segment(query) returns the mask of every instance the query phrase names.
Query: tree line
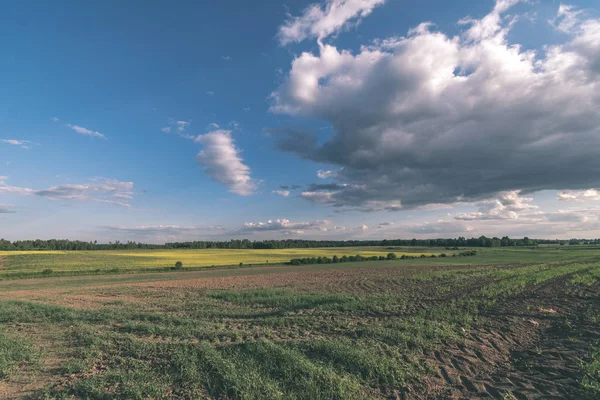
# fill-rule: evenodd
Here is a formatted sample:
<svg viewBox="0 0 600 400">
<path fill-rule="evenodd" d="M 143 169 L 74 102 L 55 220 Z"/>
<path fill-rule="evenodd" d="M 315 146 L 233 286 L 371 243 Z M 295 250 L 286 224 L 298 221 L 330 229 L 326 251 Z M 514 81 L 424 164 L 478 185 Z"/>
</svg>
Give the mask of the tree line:
<svg viewBox="0 0 600 400">
<path fill-rule="evenodd" d="M 464 238 L 466 237 L 431 239 L 395 239 L 373 240 L 308 240 L 296 239 L 274 240 L 259 240 L 237 239 L 226 241 L 196 241 L 153 244 L 132 241 L 124 242 L 117 241 L 106 243 L 99 243 L 95 241 L 85 241 L 61 239 L 39 240 L 20 240 L 12 242 L 4 239 L 0 239 L 0 250 L 6 251 L 15 250 L 122 250 L 145 249 L 277 249 L 300 248 L 335 247 L 390 246 L 441 247 L 496 247 L 519 246 L 535 246 L 539 244 L 600 244 L 600 239 L 584 240 L 585 239 L 557 240 L 533 239 L 526 237 L 519 239 L 512 239 L 506 236 L 501 238 L 481 236 L 477 238 Z"/>
</svg>

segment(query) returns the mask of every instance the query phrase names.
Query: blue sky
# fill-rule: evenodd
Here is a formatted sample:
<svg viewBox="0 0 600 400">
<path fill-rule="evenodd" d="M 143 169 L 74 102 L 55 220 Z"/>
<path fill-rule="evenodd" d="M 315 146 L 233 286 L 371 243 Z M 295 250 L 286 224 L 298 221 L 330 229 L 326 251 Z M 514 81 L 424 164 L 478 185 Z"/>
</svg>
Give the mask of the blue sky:
<svg viewBox="0 0 600 400">
<path fill-rule="evenodd" d="M 295 237 L 328 239 L 502 235 L 548 237 L 599 236 L 600 161 L 594 161 L 600 139 L 600 100 L 593 89 L 600 86 L 600 12 L 594 1 L 472 1 L 330 0 L 325 2 L 299 1 L 259 3 L 228 0 L 208 5 L 196 1 L 167 2 L 8 2 L 0 15 L 0 40 L 3 51 L 0 78 L 0 236 L 9 239 L 44 238 L 163 241 L 244 237 L 253 239 Z"/>
</svg>

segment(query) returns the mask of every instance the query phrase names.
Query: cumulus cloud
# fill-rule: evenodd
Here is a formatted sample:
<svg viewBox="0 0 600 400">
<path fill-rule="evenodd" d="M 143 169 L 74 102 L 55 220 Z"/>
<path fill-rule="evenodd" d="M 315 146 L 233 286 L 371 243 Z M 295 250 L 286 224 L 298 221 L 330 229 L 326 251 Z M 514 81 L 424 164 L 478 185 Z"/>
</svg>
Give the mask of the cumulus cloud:
<svg viewBox="0 0 600 400">
<path fill-rule="evenodd" d="M 319 42 L 319 54 L 305 52 L 295 58 L 285 82 L 272 95 L 271 112 L 322 120 L 332 126 L 333 137 L 323 138 L 311 133 L 281 130 L 274 135 L 278 150 L 294 153 L 303 158 L 341 167 L 334 180 L 348 185 L 333 191 L 305 191 L 301 196 L 308 200 L 337 207 L 366 207 L 368 202 L 396 202 L 404 208 L 461 202 L 475 202 L 496 197 L 498 193 L 521 190 L 525 194 L 549 189 L 574 190 L 600 186 L 600 160 L 596 150 L 600 145 L 600 20 L 590 19 L 579 21 L 572 27 L 566 43 L 547 46 L 537 53 L 508 42 L 507 35 L 515 21 L 503 15 L 517 0 L 501 0 L 484 19 L 463 19 L 463 33 L 453 37 L 434 30 L 430 24 L 422 24 L 405 36 L 376 41 L 354 53 Z M 323 36 L 328 30 L 291 29 L 303 26 L 301 19 L 290 22 L 288 39 Z"/>
<path fill-rule="evenodd" d="M 56 200 L 92 201 L 118 205 L 126 207 L 132 207 L 123 199 L 132 199 L 133 189 L 134 184 L 131 182 L 122 182 L 117 180 L 101 178 L 85 184 L 66 184 L 54 186 L 39 190 L 25 187 L 6 185 L 6 177 L 0 177 L 0 194 L 23 196 L 36 196 Z"/>
<path fill-rule="evenodd" d="M 253 194 L 257 187 L 256 183 L 252 180 L 250 168 L 244 164 L 229 130 L 217 130 L 196 137 L 195 141 L 203 146 L 203 150 L 197 155 L 196 159 L 199 164 L 203 166 L 206 173 L 212 179 L 228 187 L 230 192 L 240 195 L 245 196 Z"/>
<path fill-rule="evenodd" d="M 529 203 L 534 199 L 520 196 L 520 191 L 501 192 L 496 199 L 486 200 L 477 203 L 479 210 L 473 213 L 464 213 L 458 214 L 455 218 L 458 220 L 491 220 L 518 219 L 520 213 L 524 211 L 537 209 L 538 207 Z"/>
<path fill-rule="evenodd" d="M 587 189 L 585 190 L 578 190 L 560 191 L 557 196 L 558 201 L 574 202 L 595 201 L 600 201 L 600 190 L 596 189 Z"/>
<path fill-rule="evenodd" d="M 272 193 L 275 194 L 285 197 L 289 197 L 289 196 L 291 192 L 288 190 L 273 190 Z"/>
<path fill-rule="evenodd" d="M 164 127 L 160 130 L 164 133 L 170 133 L 171 131 L 171 127 Z"/>
<path fill-rule="evenodd" d="M 29 149 L 29 146 L 31 142 L 26 140 L 6 139 L 0 139 L 0 143 L 3 143 L 16 146 L 19 146 L 25 149 Z"/>
<path fill-rule="evenodd" d="M 284 45 L 295 42 L 300 42 L 308 38 L 316 38 L 321 40 L 339 31 L 347 25 L 351 20 L 356 20 L 357 25 L 362 18 L 370 14 L 375 7 L 383 4 L 386 0 L 328 0 L 323 4 L 313 4 L 308 7 L 300 17 L 290 17 L 279 29 L 278 37 L 281 44 Z"/>
<path fill-rule="evenodd" d="M 76 132 L 82 135 L 93 137 L 96 137 L 104 139 L 107 138 L 103 134 L 97 131 L 94 131 L 77 125 L 67 124 L 65 125 L 70 128 Z"/>
<path fill-rule="evenodd" d="M 332 222 L 328 220 L 320 220 L 308 222 L 293 222 L 287 219 L 278 219 L 274 220 L 269 220 L 266 222 L 245 222 L 242 229 L 242 232 L 250 233 L 259 232 L 278 232 L 285 235 L 303 234 L 308 230 L 327 231 L 331 228 Z"/>
</svg>

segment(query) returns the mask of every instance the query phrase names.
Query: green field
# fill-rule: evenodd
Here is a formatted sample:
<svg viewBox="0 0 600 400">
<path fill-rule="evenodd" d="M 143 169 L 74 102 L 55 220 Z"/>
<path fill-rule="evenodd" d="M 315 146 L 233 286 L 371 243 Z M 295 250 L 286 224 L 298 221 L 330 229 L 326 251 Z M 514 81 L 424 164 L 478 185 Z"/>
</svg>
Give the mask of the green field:
<svg viewBox="0 0 600 400">
<path fill-rule="evenodd" d="M 54 273 L 70 274 L 132 272 L 145 272 L 171 269 L 177 261 L 182 261 L 185 268 L 197 268 L 219 266 L 260 265 L 288 263 L 292 258 L 318 257 L 349 256 L 359 254 L 365 257 L 387 255 L 391 250 L 384 248 L 320 248 L 316 249 L 288 249 L 266 250 L 238 249 L 169 250 L 85 251 L 0 251 L 0 278 L 22 277 L 42 275 L 43 270 L 50 270 Z M 409 249 L 399 249 L 399 251 L 394 250 L 399 257 L 405 254 L 414 256 L 440 254 L 437 250 L 426 250 L 414 252 Z"/>
<path fill-rule="evenodd" d="M 73 251 L 0 251 L 0 279 L 9 279 L 46 276 L 93 275 L 104 274 L 167 271 L 171 269 L 177 261 L 182 261 L 185 269 L 194 269 L 229 266 L 236 267 L 241 263 L 245 266 L 260 265 L 275 265 L 287 263 L 293 258 L 347 256 L 359 254 L 364 257 L 386 255 L 393 251 L 399 259 L 402 255 L 418 257 L 422 255 L 426 256 L 427 260 L 405 260 L 404 264 L 416 265 L 433 264 L 451 265 L 481 263 L 489 264 L 500 263 L 550 262 L 563 260 L 584 260 L 594 255 L 599 251 L 597 247 L 578 246 L 574 248 L 541 247 L 537 248 L 474 248 L 478 253 L 478 257 L 450 257 L 433 260 L 428 257 L 444 253 L 450 256 L 470 249 L 452 250 L 440 248 L 404 247 L 364 247 L 288 249 L 266 250 L 236 249 L 168 250 Z"/>
<path fill-rule="evenodd" d="M 476 256 L 292 266 L 276 265 L 241 268 L 213 268 L 179 272 L 149 272 L 145 274 L 57 277 L 39 279 L 5 280 L 0 283 L 0 398 L 59 399 L 308 399 L 470 398 L 481 397 L 504 399 L 545 398 L 598 398 L 600 391 L 600 251 L 591 247 L 565 248 L 523 248 L 479 249 Z M 44 257 L 120 256 L 117 253 L 38 254 Z M 364 253 L 369 249 L 347 249 L 349 254 Z M 338 255 L 340 249 L 326 249 Z"/>
</svg>

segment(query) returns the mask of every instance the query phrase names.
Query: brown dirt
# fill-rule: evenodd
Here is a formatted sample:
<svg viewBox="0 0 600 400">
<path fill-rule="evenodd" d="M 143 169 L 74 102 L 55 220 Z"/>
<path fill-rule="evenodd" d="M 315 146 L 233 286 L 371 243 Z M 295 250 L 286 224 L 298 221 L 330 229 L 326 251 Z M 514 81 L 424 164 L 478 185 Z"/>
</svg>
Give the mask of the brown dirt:
<svg viewBox="0 0 600 400">
<path fill-rule="evenodd" d="M 564 280 L 551 282 L 498 306 L 489 312 L 492 322 L 464 333 L 464 343 L 446 343 L 443 347 L 423 356 L 422 362 L 432 368 L 433 374 L 402 397 L 413 399 L 443 399 L 482 398 L 489 397 L 501 399 L 582 399 L 589 398 L 580 390 L 580 363 L 589 351 L 589 346 L 600 339 L 600 326 L 581 317 L 589 312 L 600 312 L 600 284 L 572 292 Z"/>
</svg>

